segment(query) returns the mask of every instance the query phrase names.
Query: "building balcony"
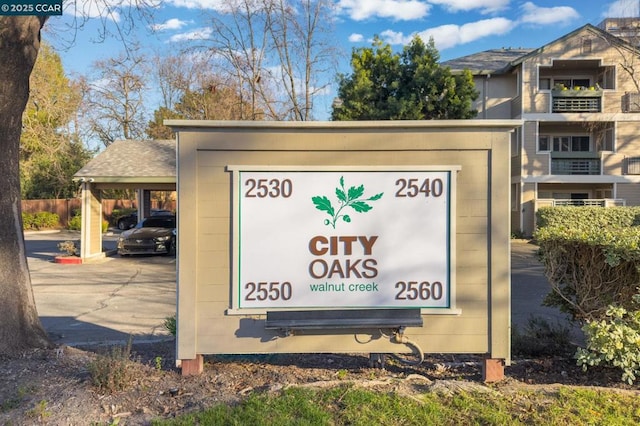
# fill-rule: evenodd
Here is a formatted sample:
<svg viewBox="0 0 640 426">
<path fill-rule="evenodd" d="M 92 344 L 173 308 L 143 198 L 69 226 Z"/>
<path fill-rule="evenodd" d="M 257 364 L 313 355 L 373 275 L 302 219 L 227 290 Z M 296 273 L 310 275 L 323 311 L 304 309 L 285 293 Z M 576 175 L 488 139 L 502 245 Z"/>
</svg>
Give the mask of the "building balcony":
<svg viewBox="0 0 640 426">
<path fill-rule="evenodd" d="M 600 159 L 587 158 L 573 159 L 568 159 L 551 159 L 551 174 L 556 175 L 601 175 L 601 164 Z"/>
<path fill-rule="evenodd" d="M 602 112 L 602 103 L 603 89 L 587 88 L 585 89 L 552 89 L 552 113 L 559 113 L 592 112 Z"/>
</svg>

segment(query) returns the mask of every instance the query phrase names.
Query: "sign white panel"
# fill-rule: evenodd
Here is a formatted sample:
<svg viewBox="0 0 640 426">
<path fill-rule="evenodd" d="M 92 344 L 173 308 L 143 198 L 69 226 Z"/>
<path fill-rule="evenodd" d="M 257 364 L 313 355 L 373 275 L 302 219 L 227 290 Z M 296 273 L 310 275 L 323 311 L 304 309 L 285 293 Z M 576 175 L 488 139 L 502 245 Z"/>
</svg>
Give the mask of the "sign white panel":
<svg viewBox="0 0 640 426">
<path fill-rule="evenodd" d="M 454 308 L 452 273 L 452 204 L 456 167 L 383 169 L 355 170 L 274 168 L 267 170 L 249 166 L 230 167 L 234 172 L 234 286 L 232 307 L 238 309 L 361 308 Z"/>
</svg>

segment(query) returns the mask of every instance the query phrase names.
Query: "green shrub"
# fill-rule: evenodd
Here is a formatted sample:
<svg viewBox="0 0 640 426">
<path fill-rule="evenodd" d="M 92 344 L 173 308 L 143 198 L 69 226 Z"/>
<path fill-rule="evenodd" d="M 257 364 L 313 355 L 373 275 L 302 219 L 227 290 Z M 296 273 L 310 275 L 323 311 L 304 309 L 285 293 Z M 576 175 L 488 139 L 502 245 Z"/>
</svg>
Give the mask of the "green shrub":
<svg viewBox="0 0 640 426">
<path fill-rule="evenodd" d="M 77 213 L 76 213 L 69 221 L 67 226 L 69 230 L 81 230 L 82 219 L 81 214 Z"/>
<path fill-rule="evenodd" d="M 540 246 L 540 256 L 545 268 L 545 274 L 551 284 L 552 290 L 545 299 L 545 305 L 557 307 L 562 311 L 571 315 L 574 320 L 587 321 L 602 319 L 611 304 L 628 308 L 638 282 L 640 282 L 640 226 L 631 226 L 635 224 L 640 208 L 614 208 L 562 207 L 543 210 L 539 217 L 545 217 L 538 222 L 547 224 L 537 230 L 534 237 Z"/>
<path fill-rule="evenodd" d="M 522 357 L 559 356 L 570 356 L 575 350 L 575 345 L 572 344 L 570 337 L 571 331 L 569 327 L 558 323 L 554 325 L 542 318 L 536 317 L 531 317 L 528 321 L 526 326 L 521 330 L 515 326 L 512 327 L 512 354 Z"/>
<path fill-rule="evenodd" d="M 132 339 L 129 339 L 128 344 L 124 347 L 115 346 L 107 353 L 99 356 L 88 364 L 88 368 L 92 383 L 100 392 L 112 393 L 126 389 L 131 382 L 134 376 L 134 362 L 130 359 L 131 353 Z"/>
<path fill-rule="evenodd" d="M 612 227 L 623 228 L 640 225 L 640 207 L 611 207 L 607 208 L 597 207 L 579 207 L 567 206 L 565 207 L 544 207 L 539 209 L 536 214 L 537 222 L 537 228 L 553 227 L 554 226 L 571 227 L 582 224 L 598 227 Z"/>
<path fill-rule="evenodd" d="M 623 307 L 615 306 L 610 306 L 605 313 L 606 319 L 588 322 L 583 328 L 586 338 L 586 348 L 579 348 L 576 354 L 577 362 L 586 371 L 589 366 L 606 365 L 621 369 L 622 373 L 621 379 L 632 385 L 640 373 L 640 310 L 629 311 Z M 635 294 L 633 300 L 638 308 L 640 305 L 640 294 Z"/>
<path fill-rule="evenodd" d="M 169 331 L 171 335 L 176 336 L 176 315 L 172 315 L 174 316 L 166 317 L 163 324 L 165 328 Z"/>
<path fill-rule="evenodd" d="M 23 212 L 22 214 L 23 228 L 25 230 L 30 230 L 34 229 L 33 227 L 34 219 L 34 215 L 30 213 Z"/>
<path fill-rule="evenodd" d="M 541 209 L 538 218 L 539 229 L 534 236 L 540 246 L 540 254 L 552 291 L 545 297 L 545 304 L 556 307 L 570 314 L 573 319 L 586 323 L 582 329 L 585 334 L 587 345 L 576 352 L 577 363 L 584 368 L 600 365 L 622 369 L 622 380 L 633 383 L 640 371 L 640 296 L 637 292 L 640 276 L 640 208 L 573 208 L 563 207 L 550 209 Z"/>
<path fill-rule="evenodd" d="M 49 229 L 58 228 L 60 225 L 59 221 L 59 217 L 57 214 L 49 212 L 39 212 L 34 214 L 22 212 L 23 226 L 23 230 L 34 230 Z"/>
</svg>

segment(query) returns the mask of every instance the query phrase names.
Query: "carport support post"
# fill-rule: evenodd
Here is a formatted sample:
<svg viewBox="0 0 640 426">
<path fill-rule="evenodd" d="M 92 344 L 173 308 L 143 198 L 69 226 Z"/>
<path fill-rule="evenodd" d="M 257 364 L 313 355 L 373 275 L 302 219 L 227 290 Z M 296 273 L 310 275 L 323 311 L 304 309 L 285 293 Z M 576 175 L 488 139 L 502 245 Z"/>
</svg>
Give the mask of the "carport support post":
<svg viewBox="0 0 640 426">
<path fill-rule="evenodd" d="M 83 260 L 102 255 L 102 212 L 101 191 L 92 188 L 91 182 L 82 182 L 81 186 L 82 192 L 82 198 L 81 213 L 82 217 L 81 228 L 81 248 L 80 255 Z"/>
</svg>

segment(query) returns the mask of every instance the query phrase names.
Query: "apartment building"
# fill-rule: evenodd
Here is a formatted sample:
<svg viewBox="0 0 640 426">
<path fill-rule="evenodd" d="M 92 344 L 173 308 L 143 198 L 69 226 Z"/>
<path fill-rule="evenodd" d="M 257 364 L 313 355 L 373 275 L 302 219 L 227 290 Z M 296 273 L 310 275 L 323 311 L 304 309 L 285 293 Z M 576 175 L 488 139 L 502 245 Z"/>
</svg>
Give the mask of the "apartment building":
<svg viewBox="0 0 640 426">
<path fill-rule="evenodd" d="M 535 212 L 542 206 L 583 205 L 611 206 L 640 204 L 640 58 L 638 50 L 640 19 L 626 19 L 606 19 L 598 26 L 587 24 L 546 45 L 533 49 L 495 49 L 444 62 L 453 70 L 470 69 L 474 76 L 476 87 L 480 94 L 475 106 L 479 118 L 492 119 L 518 118 L 525 122 L 514 134 L 512 139 L 511 184 L 512 232 L 531 235 L 535 227 Z"/>
</svg>

